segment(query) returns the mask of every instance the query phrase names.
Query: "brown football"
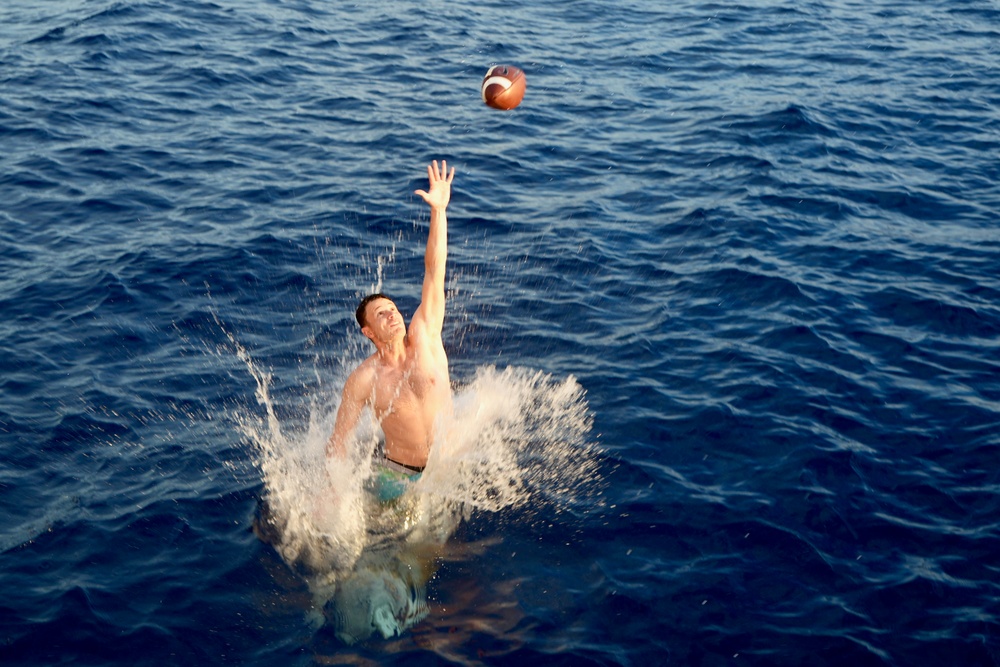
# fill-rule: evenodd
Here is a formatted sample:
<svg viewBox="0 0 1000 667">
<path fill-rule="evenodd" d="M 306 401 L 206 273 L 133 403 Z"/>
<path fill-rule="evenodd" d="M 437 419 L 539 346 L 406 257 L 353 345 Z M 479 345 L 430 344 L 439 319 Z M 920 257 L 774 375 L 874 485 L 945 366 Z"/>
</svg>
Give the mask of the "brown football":
<svg viewBox="0 0 1000 667">
<path fill-rule="evenodd" d="M 512 110 L 522 101 L 526 87 L 526 78 L 524 73 L 520 68 L 509 65 L 493 65 L 487 72 L 482 83 L 481 92 L 484 103 L 493 108 L 503 110 Z"/>
</svg>

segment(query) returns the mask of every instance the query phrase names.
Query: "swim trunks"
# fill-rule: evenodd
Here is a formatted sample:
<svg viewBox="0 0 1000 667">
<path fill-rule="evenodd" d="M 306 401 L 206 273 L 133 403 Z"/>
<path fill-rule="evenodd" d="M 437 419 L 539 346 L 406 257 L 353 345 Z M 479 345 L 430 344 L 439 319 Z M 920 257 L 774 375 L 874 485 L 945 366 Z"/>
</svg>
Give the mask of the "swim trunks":
<svg viewBox="0 0 1000 667">
<path fill-rule="evenodd" d="M 373 479 L 372 490 L 380 502 L 385 503 L 398 499 L 406 490 L 410 484 L 418 480 L 424 469 L 403 465 L 382 456 L 375 459 L 375 474 Z"/>
</svg>

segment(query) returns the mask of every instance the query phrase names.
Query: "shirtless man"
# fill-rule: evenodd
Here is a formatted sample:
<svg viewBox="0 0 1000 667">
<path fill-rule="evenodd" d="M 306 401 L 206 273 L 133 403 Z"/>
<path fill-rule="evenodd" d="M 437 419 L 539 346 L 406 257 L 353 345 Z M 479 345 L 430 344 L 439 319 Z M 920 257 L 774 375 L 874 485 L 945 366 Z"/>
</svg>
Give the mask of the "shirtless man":
<svg viewBox="0 0 1000 667">
<path fill-rule="evenodd" d="M 419 474 L 425 467 L 435 435 L 438 414 L 451 409 L 451 392 L 448 361 L 442 342 L 442 332 L 445 309 L 445 269 L 447 254 L 447 224 L 446 209 L 450 199 L 454 168 L 449 172 L 445 161 L 428 165 L 429 191 L 415 191 L 430 207 L 430 221 L 425 257 L 425 270 L 420 303 L 407 328 L 396 306 L 388 297 L 378 294 L 368 296 L 361 302 L 356 314 L 362 333 L 374 343 L 376 350 L 351 373 L 345 384 L 333 431 L 326 448 L 327 456 L 346 457 L 362 410 L 367 406 L 372 408 L 385 436 L 384 461 L 379 461 L 380 467 L 408 477 Z"/>
</svg>

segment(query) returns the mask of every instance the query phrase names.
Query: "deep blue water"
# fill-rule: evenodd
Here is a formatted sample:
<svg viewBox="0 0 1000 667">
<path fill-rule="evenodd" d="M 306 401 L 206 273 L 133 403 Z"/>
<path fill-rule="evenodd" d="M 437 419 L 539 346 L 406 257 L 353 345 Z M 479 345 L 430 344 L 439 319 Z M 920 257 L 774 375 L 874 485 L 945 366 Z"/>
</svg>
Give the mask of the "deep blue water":
<svg viewBox="0 0 1000 667">
<path fill-rule="evenodd" d="M 5 664 L 894 665 L 995 665 L 1000 657 L 1000 8 L 990 0 L 830 2 L 424 2 L 7 0 L 0 10 L 0 656 Z M 451 538 L 426 589 L 431 613 L 399 638 L 346 645 L 309 619 L 310 593 L 302 575 L 251 530 L 267 492 L 259 447 L 241 425 L 267 408 L 240 348 L 269 375 L 270 405 L 287 432 L 303 434 L 308 422 L 328 420 L 347 369 L 365 352 L 352 318 L 357 298 L 382 282 L 407 313 L 415 307 L 426 212 L 413 193 L 433 158 L 445 158 L 458 169 L 450 215 L 450 308 L 445 337 L 457 385 L 491 364 L 576 379 L 586 392 L 597 476 L 563 506 L 538 498 L 503 512 L 472 511 Z M 494 112 L 479 101 L 479 80 L 493 62 L 516 63 L 528 73 L 528 95 L 513 113 Z"/>
</svg>

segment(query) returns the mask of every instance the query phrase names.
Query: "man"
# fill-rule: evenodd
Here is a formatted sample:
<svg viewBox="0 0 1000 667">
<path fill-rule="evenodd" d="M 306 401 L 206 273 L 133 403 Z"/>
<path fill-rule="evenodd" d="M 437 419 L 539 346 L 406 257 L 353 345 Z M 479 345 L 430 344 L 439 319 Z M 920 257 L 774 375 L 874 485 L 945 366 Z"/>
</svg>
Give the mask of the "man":
<svg viewBox="0 0 1000 667">
<path fill-rule="evenodd" d="M 333 431 L 327 446 L 327 456 L 346 457 L 361 413 L 366 406 L 372 408 L 385 436 L 384 459 L 379 461 L 382 500 L 387 500 L 401 492 L 398 482 L 407 481 L 424 470 L 435 435 L 439 415 L 450 410 L 452 400 L 447 356 L 443 347 L 442 332 L 445 309 L 445 269 L 447 254 L 447 210 L 455 168 L 449 172 L 445 160 L 439 167 L 436 159 L 428 167 L 429 189 L 415 191 L 430 207 L 430 221 L 425 257 L 425 270 L 420 303 L 407 328 L 395 304 L 383 294 L 370 295 L 361 302 L 356 314 L 362 333 L 374 343 L 376 350 L 350 374 L 345 384 Z M 398 484 L 385 488 L 393 475 Z"/>
</svg>

